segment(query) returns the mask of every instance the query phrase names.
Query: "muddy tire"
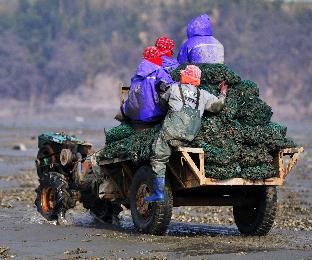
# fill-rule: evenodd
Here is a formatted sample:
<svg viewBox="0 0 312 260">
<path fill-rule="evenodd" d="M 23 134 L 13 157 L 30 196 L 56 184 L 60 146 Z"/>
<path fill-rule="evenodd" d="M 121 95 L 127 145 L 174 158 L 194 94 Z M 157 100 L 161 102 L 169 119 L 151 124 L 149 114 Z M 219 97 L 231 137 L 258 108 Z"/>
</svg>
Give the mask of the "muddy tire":
<svg viewBox="0 0 312 260">
<path fill-rule="evenodd" d="M 171 188 L 169 182 L 166 182 L 165 193 L 165 202 L 156 202 L 148 203 L 144 202 L 144 198 L 149 196 L 153 191 L 153 186 L 152 181 L 155 176 L 150 166 L 143 166 L 138 169 L 132 181 L 130 199 L 130 206 L 132 218 L 135 226 L 140 232 L 156 235 L 161 235 L 165 233 L 169 224 L 171 219 L 173 203 L 172 194 Z"/>
<path fill-rule="evenodd" d="M 81 198 L 84 208 L 89 209 L 91 214 L 95 216 L 96 218 L 102 222 L 109 223 L 109 224 L 114 223 L 118 220 L 118 215 L 122 210 L 120 204 L 114 203 L 108 200 L 104 200 L 100 199 L 94 194 L 90 191 L 88 192 L 82 192 L 81 194 Z"/>
<path fill-rule="evenodd" d="M 247 191 L 246 196 L 253 196 L 256 198 L 256 202 L 254 205 L 244 206 L 233 206 L 233 213 L 235 222 L 241 234 L 245 235 L 258 236 L 262 236 L 267 235 L 273 226 L 277 208 L 277 191 L 275 186 L 270 186 L 268 187 L 260 187 L 256 191 L 248 192 Z"/>
<path fill-rule="evenodd" d="M 37 196 L 35 202 L 36 207 L 38 212 L 45 218 L 50 221 L 55 220 L 69 209 L 75 206 L 76 201 L 72 198 L 71 193 L 69 189 L 68 184 L 64 176 L 59 173 L 55 172 L 49 172 L 42 175 L 40 181 L 40 185 L 36 190 Z"/>
</svg>

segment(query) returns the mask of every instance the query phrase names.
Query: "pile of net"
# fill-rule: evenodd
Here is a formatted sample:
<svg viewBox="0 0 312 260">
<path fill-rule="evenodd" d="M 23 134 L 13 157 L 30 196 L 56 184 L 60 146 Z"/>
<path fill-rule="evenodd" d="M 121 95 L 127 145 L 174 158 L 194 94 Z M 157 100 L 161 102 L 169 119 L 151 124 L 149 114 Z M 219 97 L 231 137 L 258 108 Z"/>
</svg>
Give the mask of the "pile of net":
<svg viewBox="0 0 312 260">
<path fill-rule="evenodd" d="M 287 128 L 279 124 L 271 122 L 272 112 L 271 107 L 259 98 L 259 88 L 254 82 L 247 80 L 241 80 L 240 76 L 226 66 L 221 64 L 200 64 L 199 66 L 202 72 L 200 88 L 206 90 L 215 95 L 219 95 L 219 83 L 224 80 L 229 87 L 224 109 L 218 113 L 214 114 L 205 112 L 202 119 L 202 125 L 199 133 L 190 146 L 203 148 L 205 155 L 205 170 L 206 176 L 218 179 L 226 179 L 236 177 L 240 177 L 254 180 L 268 178 L 276 176 L 277 171 L 272 164 L 274 155 L 281 149 L 285 148 L 296 147 L 295 143 L 286 137 Z M 108 131 L 107 136 L 107 147 L 99 154 L 99 159 L 108 159 L 125 157 L 136 162 L 144 161 L 148 161 L 151 155 L 152 144 L 161 126 L 157 126 L 139 132 L 135 132 L 130 125 L 122 124 L 121 125 Z M 185 68 L 185 64 L 179 66 L 176 70 L 172 72 L 172 78 L 178 82 L 180 78 L 180 70 Z"/>
</svg>

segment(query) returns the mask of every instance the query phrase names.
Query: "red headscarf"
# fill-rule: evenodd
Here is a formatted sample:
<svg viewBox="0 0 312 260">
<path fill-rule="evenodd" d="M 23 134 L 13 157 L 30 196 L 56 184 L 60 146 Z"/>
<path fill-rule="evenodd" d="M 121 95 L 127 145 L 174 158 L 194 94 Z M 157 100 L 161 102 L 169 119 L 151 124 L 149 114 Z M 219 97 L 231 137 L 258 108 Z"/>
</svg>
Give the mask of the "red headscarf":
<svg viewBox="0 0 312 260">
<path fill-rule="evenodd" d="M 181 70 L 181 83 L 184 84 L 191 84 L 195 86 L 196 86 L 200 85 L 201 71 L 197 66 L 193 65 L 186 65 L 188 66 L 184 69 L 186 70 Z"/>
<path fill-rule="evenodd" d="M 157 65 L 161 66 L 162 64 L 162 58 L 160 57 L 160 53 L 157 47 L 153 46 L 150 46 L 146 47 L 143 54 L 143 58 Z"/>
<path fill-rule="evenodd" d="M 172 55 L 172 50 L 174 49 L 174 45 L 175 45 L 173 40 L 169 38 L 165 37 L 167 36 L 162 36 L 156 40 L 155 45 L 159 50 L 161 54 L 161 56 L 164 55 L 171 57 Z"/>
</svg>

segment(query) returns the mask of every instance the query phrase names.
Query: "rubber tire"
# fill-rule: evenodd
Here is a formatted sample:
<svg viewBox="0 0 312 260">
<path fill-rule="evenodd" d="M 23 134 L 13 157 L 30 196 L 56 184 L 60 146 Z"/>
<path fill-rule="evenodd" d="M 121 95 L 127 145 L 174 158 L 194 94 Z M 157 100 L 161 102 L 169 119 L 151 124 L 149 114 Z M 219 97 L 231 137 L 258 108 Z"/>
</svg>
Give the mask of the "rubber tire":
<svg viewBox="0 0 312 260">
<path fill-rule="evenodd" d="M 155 177 L 155 175 L 150 166 L 141 166 L 137 171 L 133 178 L 130 193 L 130 205 L 131 213 L 134 225 L 139 232 L 155 235 L 163 235 L 166 231 L 171 219 L 172 213 L 173 201 L 171 188 L 169 182 L 166 182 L 165 191 L 165 198 L 164 202 L 151 202 L 151 214 L 146 221 L 138 211 L 136 203 L 136 197 L 139 187 L 143 184 L 147 185 L 147 186 L 152 193 L 154 191 L 152 182 Z"/>
<path fill-rule="evenodd" d="M 58 216 L 61 212 L 64 213 L 69 209 L 74 207 L 77 201 L 73 199 L 66 180 L 64 176 L 57 172 L 49 172 L 44 174 L 40 180 L 40 184 L 36 190 L 37 196 L 35 202 L 36 207 L 38 212 L 45 218 L 50 221 L 58 219 Z M 53 208 L 52 208 L 47 211 L 42 208 L 42 192 L 47 188 L 51 188 L 53 192 L 55 204 Z"/>
<path fill-rule="evenodd" d="M 234 219 L 240 233 L 244 235 L 255 236 L 262 236 L 267 235 L 270 231 L 274 223 L 275 218 L 277 209 L 277 191 L 275 186 L 268 186 L 266 187 L 261 187 L 255 192 L 250 193 L 246 193 L 247 196 L 256 196 L 257 205 L 248 206 L 233 206 L 233 211 Z"/>
<path fill-rule="evenodd" d="M 113 219 L 114 215 L 117 219 L 118 214 L 122 211 L 121 205 L 117 204 L 110 202 L 112 201 L 99 199 L 96 195 L 91 192 L 93 191 L 89 191 L 85 192 L 81 192 L 81 200 L 83 204 L 84 208 L 89 209 L 92 214 L 93 214 L 102 221 L 106 223 L 113 223 Z"/>
</svg>

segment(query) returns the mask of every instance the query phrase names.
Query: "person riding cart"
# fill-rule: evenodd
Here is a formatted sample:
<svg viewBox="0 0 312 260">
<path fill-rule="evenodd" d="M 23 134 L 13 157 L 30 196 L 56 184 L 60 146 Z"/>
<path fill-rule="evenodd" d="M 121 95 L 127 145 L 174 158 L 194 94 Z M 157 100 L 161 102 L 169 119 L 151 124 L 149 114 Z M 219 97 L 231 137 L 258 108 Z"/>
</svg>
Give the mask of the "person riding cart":
<svg viewBox="0 0 312 260">
<path fill-rule="evenodd" d="M 187 27 L 187 33 L 188 39 L 181 47 L 179 51 L 177 59 L 180 64 L 185 63 L 191 63 L 195 64 L 204 63 L 224 63 L 224 47 L 213 35 L 209 16 L 206 13 L 195 18 L 190 21 Z"/>
<path fill-rule="evenodd" d="M 204 110 L 212 112 L 218 112 L 223 108 L 227 91 L 227 86 L 223 81 L 220 85 L 221 94 L 217 97 L 204 90 L 200 90 L 197 88 L 200 84 L 201 71 L 196 65 L 188 65 L 185 70 L 181 70 L 181 79 L 180 84 L 173 84 L 163 96 L 162 99 L 169 104 L 169 109 L 160 131 L 153 145 L 153 154 L 151 158 L 151 165 L 156 177 L 154 180 L 154 193 L 150 196 L 144 199 L 146 202 L 159 201 L 164 201 L 164 192 L 165 182 L 166 164 L 169 160 L 171 153 L 171 146 L 180 146 L 193 140 L 200 128 L 201 120 Z"/>
<path fill-rule="evenodd" d="M 162 59 L 162 66 L 169 74 L 175 69 L 179 66 L 179 62 L 174 58 L 172 57 L 175 44 L 173 40 L 165 36 L 162 36 L 155 41 L 155 45 L 158 49 L 160 53 L 160 55 Z"/>
<path fill-rule="evenodd" d="M 157 87 L 160 83 L 170 84 L 174 82 L 171 78 L 170 74 L 162 68 L 163 59 L 160 56 L 161 54 L 156 46 L 150 46 L 145 49 L 144 54 L 143 53 L 144 58 L 138 67 L 134 76 L 132 77 L 130 90 L 128 94 L 128 98 L 122 106 L 122 111 L 124 116 L 134 123 L 152 124 L 161 122 L 167 113 L 166 109 L 160 105 L 160 98 L 159 91 Z"/>
</svg>

